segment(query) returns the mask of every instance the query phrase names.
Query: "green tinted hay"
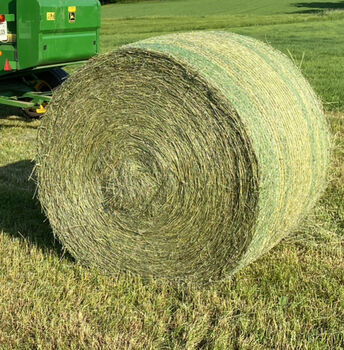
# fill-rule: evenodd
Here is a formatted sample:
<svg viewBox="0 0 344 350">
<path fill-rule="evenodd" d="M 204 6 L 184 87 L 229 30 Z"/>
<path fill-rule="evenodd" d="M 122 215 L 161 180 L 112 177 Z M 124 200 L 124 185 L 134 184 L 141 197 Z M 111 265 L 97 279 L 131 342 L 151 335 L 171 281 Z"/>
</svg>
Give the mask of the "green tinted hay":
<svg viewBox="0 0 344 350">
<path fill-rule="evenodd" d="M 224 278 L 257 258 L 276 244 L 292 230 L 310 209 L 323 189 L 329 156 L 329 141 L 321 105 L 309 85 L 289 59 L 269 46 L 253 39 L 225 32 L 199 32 L 162 36 L 131 44 L 94 59 L 69 79 L 55 95 L 40 129 L 37 162 L 39 198 L 55 233 L 70 252 L 83 264 L 99 267 L 106 272 L 129 271 L 146 276 L 160 276 L 172 279 L 212 280 Z"/>
</svg>

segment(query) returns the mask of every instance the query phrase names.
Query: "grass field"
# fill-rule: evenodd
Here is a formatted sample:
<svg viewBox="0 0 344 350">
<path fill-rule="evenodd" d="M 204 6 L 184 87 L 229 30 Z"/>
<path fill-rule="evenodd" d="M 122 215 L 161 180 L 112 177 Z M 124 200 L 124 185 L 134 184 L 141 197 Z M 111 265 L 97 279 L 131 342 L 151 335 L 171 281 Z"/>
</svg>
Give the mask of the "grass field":
<svg viewBox="0 0 344 350">
<path fill-rule="evenodd" d="M 194 16 L 227 15 L 252 14 L 257 15 L 266 15 L 292 13 L 308 13 L 321 12 L 325 10 L 337 10 L 344 9 L 344 2 L 336 0 L 332 1 L 318 1 L 306 0 L 300 1 L 294 0 L 280 0 L 276 1 L 268 0 L 252 0 L 243 2 L 242 0 L 155 0 L 150 1 L 131 2 L 119 4 L 115 6 L 111 5 L 107 7 L 103 15 L 104 18 L 127 18 L 147 16 L 169 16 Z"/>
<path fill-rule="evenodd" d="M 344 13 L 338 10 L 344 7 L 344 1 L 316 2 L 304 1 L 303 6 L 294 6 L 291 1 L 256 0 L 244 5 L 238 0 L 178 0 L 103 6 L 102 48 L 104 52 L 126 43 L 155 35 L 177 31 L 218 29 L 231 31 L 252 36 L 269 43 L 289 55 L 302 70 L 322 99 L 333 136 L 333 157 L 328 188 L 312 214 L 306 218 L 300 229 L 259 260 L 227 281 L 205 287 L 173 284 L 154 280 L 144 284 L 139 278 L 120 274 L 110 277 L 80 266 L 65 252 L 54 238 L 49 225 L 42 214 L 38 201 L 34 198 L 35 184 L 27 179 L 32 171 L 38 122 L 24 122 L 16 109 L 0 107 L 0 349 L 344 349 L 344 264 L 343 260 L 344 224 Z"/>
</svg>

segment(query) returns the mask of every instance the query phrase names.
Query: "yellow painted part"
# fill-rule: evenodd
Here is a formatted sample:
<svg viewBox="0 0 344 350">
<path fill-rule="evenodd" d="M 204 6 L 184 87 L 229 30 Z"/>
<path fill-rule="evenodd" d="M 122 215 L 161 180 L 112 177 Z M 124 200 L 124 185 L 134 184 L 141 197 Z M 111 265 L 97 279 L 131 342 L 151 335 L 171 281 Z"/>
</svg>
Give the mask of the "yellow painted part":
<svg viewBox="0 0 344 350">
<path fill-rule="evenodd" d="M 47 91 L 42 89 L 47 88 L 49 88 L 47 89 L 52 90 L 51 86 L 46 82 L 42 80 L 41 80 L 37 81 L 37 82 L 34 87 L 36 91 Z"/>
<path fill-rule="evenodd" d="M 40 105 L 40 108 L 36 109 L 36 113 L 43 114 L 46 112 L 46 107 L 45 109 L 43 105 Z"/>
</svg>

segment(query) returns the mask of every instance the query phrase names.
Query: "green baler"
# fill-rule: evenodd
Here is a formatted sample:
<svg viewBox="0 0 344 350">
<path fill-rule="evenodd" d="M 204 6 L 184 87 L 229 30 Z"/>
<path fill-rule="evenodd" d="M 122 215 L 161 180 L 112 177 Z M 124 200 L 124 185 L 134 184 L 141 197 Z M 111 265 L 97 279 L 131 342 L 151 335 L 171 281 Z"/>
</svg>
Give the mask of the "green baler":
<svg viewBox="0 0 344 350">
<path fill-rule="evenodd" d="M 100 4 L 98 0 L 0 0 L 0 105 L 8 105 L 22 108 L 27 116 L 35 117 L 45 112 L 45 105 L 51 100 L 51 91 L 65 80 L 68 75 L 61 67 L 74 63 L 82 63 L 99 52 L 100 10 Z"/>
</svg>

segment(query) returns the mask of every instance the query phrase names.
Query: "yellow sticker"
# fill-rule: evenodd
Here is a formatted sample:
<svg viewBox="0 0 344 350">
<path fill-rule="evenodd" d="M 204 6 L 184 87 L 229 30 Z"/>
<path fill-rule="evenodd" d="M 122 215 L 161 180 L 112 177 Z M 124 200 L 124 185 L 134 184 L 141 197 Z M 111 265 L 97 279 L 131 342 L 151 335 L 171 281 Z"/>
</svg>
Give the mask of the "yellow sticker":
<svg viewBox="0 0 344 350">
<path fill-rule="evenodd" d="M 74 12 L 70 12 L 69 15 L 69 23 L 75 23 L 76 19 L 76 13 Z"/>
<path fill-rule="evenodd" d="M 11 34 L 9 33 L 7 38 L 7 42 L 16 42 L 17 38 L 16 34 Z"/>
<path fill-rule="evenodd" d="M 47 21 L 55 21 L 55 12 L 47 12 L 46 15 Z"/>
<path fill-rule="evenodd" d="M 75 13 L 77 10 L 76 6 L 69 6 L 68 8 L 68 12 L 71 13 Z"/>
</svg>

